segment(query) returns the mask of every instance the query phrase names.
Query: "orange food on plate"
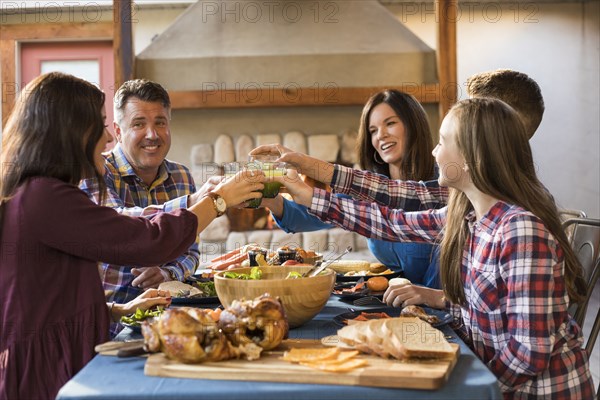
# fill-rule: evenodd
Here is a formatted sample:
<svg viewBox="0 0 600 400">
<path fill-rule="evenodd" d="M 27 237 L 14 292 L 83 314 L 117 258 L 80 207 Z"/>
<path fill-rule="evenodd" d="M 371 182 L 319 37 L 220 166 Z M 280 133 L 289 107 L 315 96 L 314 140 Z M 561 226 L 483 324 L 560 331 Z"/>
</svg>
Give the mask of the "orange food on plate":
<svg viewBox="0 0 600 400">
<path fill-rule="evenodd" d="M 339 295 L 346 294 L 353 294 L 359 292 L 363 289 L 365 285 L 365 281 L 361 281 L 357 283 L 357 284 L 350 288 L 337 289 L 332 292 L 335 294 L 341 294 Z"/>
<path fill-rule="evenodd" d="M 375 292 L 379 292 L 384 291 L 388 288 L 389 283 L 387 278 L 383 277 L 375 277 L 368 279 L 367 286 L 371 291 Z"/>
<path fill-rule="evenodd" d="M 353 321 L 366 321 L 375 319 L 390 318 L 392 317 L 387 314 L 388 313 L 382 312 L 361 312 L 358 316 L 350 320 Z M 347 324 L 348 324 L 348 320 L 343 321 Z"/>
</svg>

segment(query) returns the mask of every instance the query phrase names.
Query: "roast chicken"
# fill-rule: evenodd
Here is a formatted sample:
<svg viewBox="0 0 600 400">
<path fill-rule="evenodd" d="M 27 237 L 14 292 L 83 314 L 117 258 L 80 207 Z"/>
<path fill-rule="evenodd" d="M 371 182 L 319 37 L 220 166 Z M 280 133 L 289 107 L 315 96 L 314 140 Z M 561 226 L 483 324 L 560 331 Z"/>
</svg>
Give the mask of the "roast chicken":
<svg viewBox="0 0 600 400">
<path fill-rule="evenodd" d="M 284 309 L 279 299 L 274 299 L 267 294 L 250 301 L 244 301 L 234 300 L 230 306 L 221 313 L 219 321 L 219 326 L 230 341 L 236 346 L 241 346 L 253 343 L 266 350 L 272 349 L 278 346 L 283 339 L 287 338 L 289 327 Z"/>
<path fill-rule="evenodd" d="M 186 363 L 194 363 L 223 360 L 243 357 L 249 360 L 258 359 L 263 349 L 273 349 L 287 336 L 288 325 L 281 302 L 264 295 L 254 300 L 234 302 L 231 307 L 222 312 L 218 322 L 211 317 L 209 310 L 185 307 L 166 310 L 160 317 L 142 324 L 142 333 L 144 337 L 145 349 L 149 352 L 162 352 L 169 358 Z"/>
</svg>

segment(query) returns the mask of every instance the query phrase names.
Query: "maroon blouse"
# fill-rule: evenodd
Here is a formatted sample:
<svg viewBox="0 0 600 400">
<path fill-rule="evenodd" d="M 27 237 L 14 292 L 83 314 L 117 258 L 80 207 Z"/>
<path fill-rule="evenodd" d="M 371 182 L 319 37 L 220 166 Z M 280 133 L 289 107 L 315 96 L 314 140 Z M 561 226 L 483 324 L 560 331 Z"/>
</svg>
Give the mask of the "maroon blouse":
<svg viewBox="0 0 600 400">
<path fill-rule="evenodd" d="M 110 320 L 97 267 L 98 261 L 122 265 L 150 266 L 162 264 L 178 257 L 195 241 L 198 219 L 186 210 L 160 214 L 151 219 L 129 217 L 121 215 L 111 208 L 96 206 L 79 188 L 56 179 L 39 177 L 31 179 L 20 187 L 14 197 L 4 205 L 0 235 L 0 399 L 39 398 L 54 398 L 60 388 L 94 356 L 94 346 L 109 339 L 108 331 Z"/>
</svg>

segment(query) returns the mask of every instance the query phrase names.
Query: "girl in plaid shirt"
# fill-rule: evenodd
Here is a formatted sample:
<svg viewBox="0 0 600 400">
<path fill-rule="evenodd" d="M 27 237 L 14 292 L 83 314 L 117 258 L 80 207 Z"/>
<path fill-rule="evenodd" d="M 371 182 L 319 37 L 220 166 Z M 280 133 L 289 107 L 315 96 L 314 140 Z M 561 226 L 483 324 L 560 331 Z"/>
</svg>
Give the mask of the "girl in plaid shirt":
<svg viewBox="0 0 600 400">
<path fill-rule="evenodd" d="M 334 190 L 350 194 L 368 201 L 342 199 L 318 189 L 313 189 L 294 177 L 293 171 L 282 180 L 296 201 L 307 206 L 313 214 L 366 236 L 387 240 L 441 242 L 441 278 L 448 304 L 455 311 L 457 332 L 497 376 L 505 399 L 547 398 L 558 399 L 591 399 L 594 392 L 581 330 L 567 310 L 570 301 L 579 301 L 586 290 L 581 267 L 563 232 L 554 201 L 536 177 L 532 155 L 522 122 L 514 110 L 499 100 L 481 98 L 462 101 L 453 107 L 440 127 L 440 141 L 433 153 L 440 168 L 439 184 L 451 188 L 448 207 L 422 212 L 406 212 L 393 208 L 402 196 L 427 197 L 420 183 L 391 181 L 377 175 L 322 162 L 278 146 L 258 148 L 252 152 L 280 151 L 282 160 L 295 165 L 304 173 L 330 184 Z"/>
</svg>

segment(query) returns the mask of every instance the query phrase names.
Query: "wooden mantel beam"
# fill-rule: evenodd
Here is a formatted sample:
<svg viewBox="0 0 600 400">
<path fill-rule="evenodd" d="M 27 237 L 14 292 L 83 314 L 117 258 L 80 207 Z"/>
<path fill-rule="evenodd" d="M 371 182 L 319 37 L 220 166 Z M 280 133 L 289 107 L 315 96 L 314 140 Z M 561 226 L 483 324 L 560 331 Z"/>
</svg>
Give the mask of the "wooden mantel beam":
<svg viewBox="0 0 600 400">
<path fill-rule="evenodd" d="M 396 89 L 412 94 L 420 103 L 438 103 L 440 99 L 440 92 L 438 83 L 431 84 L 415 84 L 392 87 L 367 87 L 363 88 L 341 87 L 331 87 L 317 88 L 311 87 L 288 89 L 267 88 L 246 90 L 221 90 L 169 91 L 173 109 L 222 108 L 255 107 L 287 107 L 310 106 L 363 106 L 370 96 L 384 89 Z"/>
</svg>

